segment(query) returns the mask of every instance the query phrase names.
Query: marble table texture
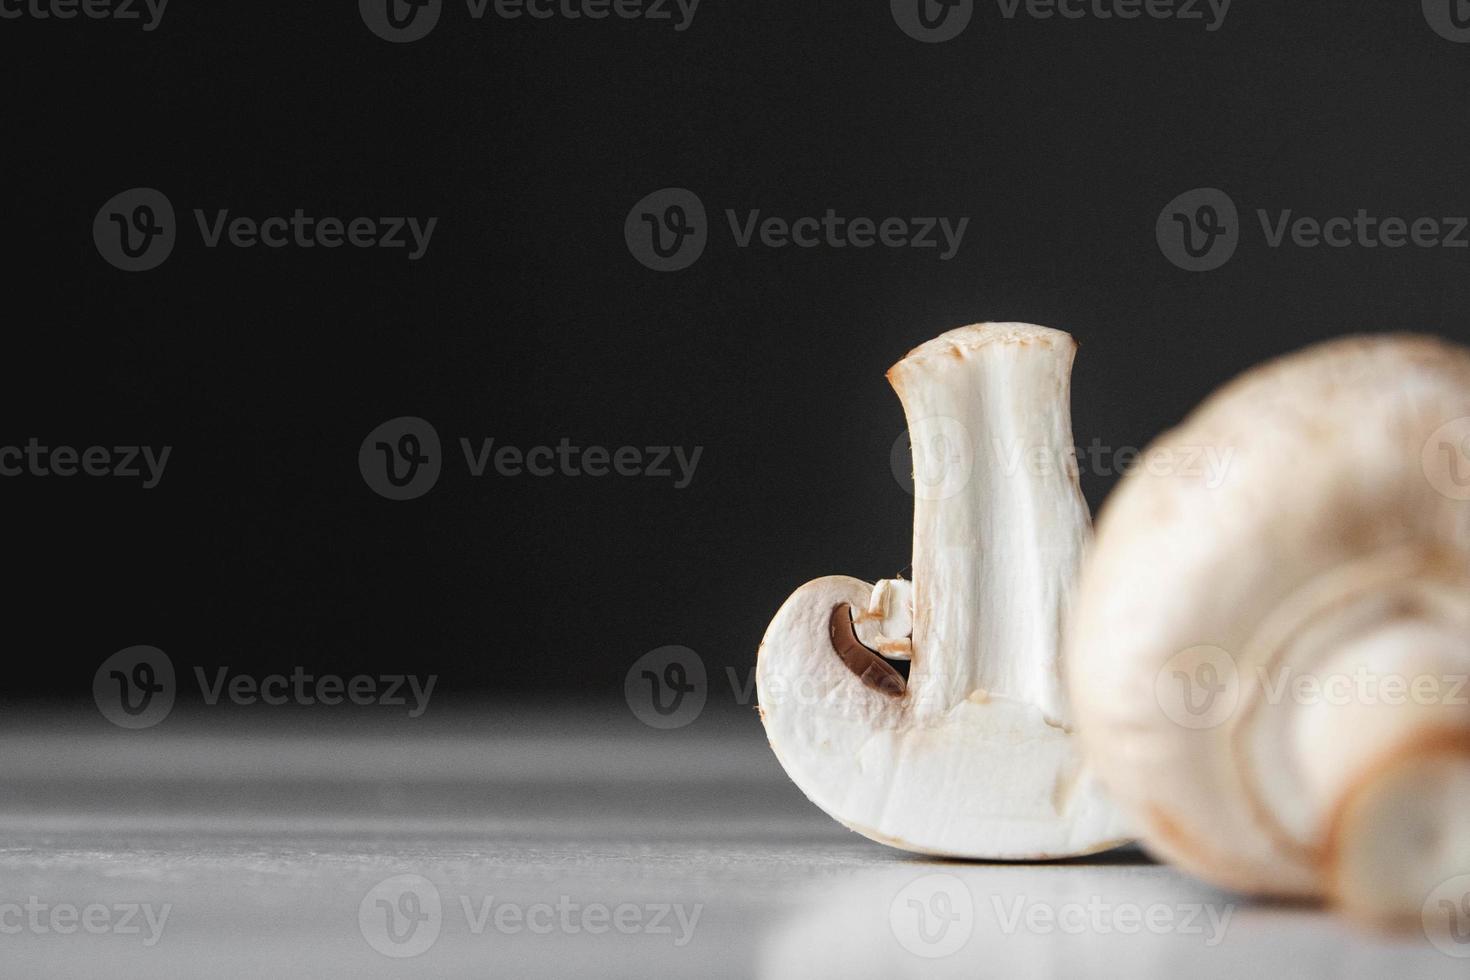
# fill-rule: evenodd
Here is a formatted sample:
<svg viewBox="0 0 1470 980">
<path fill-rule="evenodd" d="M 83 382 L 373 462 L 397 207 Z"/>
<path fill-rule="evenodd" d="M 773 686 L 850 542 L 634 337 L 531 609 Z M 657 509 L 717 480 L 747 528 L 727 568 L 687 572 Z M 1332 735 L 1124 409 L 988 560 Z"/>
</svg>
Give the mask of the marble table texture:
<svg viewBox="0 0 1470 980">
<path fill-rule="evenodd" d="M 780 772 L 752 710 L 710 711 L 678 731 L 654 731 L 617 705 L 440 705 L 419 719 L 340 710 L 181 708 L 152 730 L 124 732 L 87 709 L 11 708 L 0 722 L 0 977 L 632 977 L 1168 977 L 1316 976 L 1365 979 L 1470 976 L 1470 943 L 1441 949 L 1422 932 L 1374 935 L 1312 906 L 1254 903 L 1210 888 L 1134 852 L 1037 865 L 955 863 L 904 855 L 849 832 L 809 804 Z"/>
</svg>

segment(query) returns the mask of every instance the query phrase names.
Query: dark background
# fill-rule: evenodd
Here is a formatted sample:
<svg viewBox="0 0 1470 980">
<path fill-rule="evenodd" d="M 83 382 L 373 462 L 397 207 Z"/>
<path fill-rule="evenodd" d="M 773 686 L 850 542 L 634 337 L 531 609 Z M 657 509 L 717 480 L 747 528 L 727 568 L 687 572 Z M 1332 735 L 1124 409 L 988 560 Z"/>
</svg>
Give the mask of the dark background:
<svg viewBox="0 0 1470 980">
<path fill-rule="evenodd" d="M 1005 19 L 986 1 L 959 39 L 929 46 L 899 31 L 885 1 L 704 0 L 689 31 L 666 22 L 469 19 L 460 0 L 423 41 L 393 46 L 368 32 L 352 2 L 275 6 L 173 0 L 158 31 L 107 21 L 3 21 L 6 355 L 0 395 L 0 445 L 172 445 L 161 486 L 102 478 L 0 478 L 8 649 L 3 696 L 88 698 L 98 663 L 130 644 L 158 645 L 179 665 L 230 665 L 239 670 L 440 673 L 439 693 L 620 695 L 627 666 L 656 646 L 686 644 L 715 671 L 748 668 L 768 619 L 790 590 L 818 574 L 893 575 L 908 564 L 911 501 L 888 466 L 903 415 L 882 374 L 911 347 L 956 324 L 1018 318 L 1070 330 L 1081 342 L 1073 395 L 1076 441 L 1140 447 L 1222 382 L 1258 360 L 1337 333 L 1415 329 L 1470 340 L 1470 250 L 1266 247 L 1254 209 L 1317 215 L 1453 216 L 1470 213 L 1466 145 L 1470 50 L 1430 31 L 1418 0 L 1365 4 L 1237 0 L 1218 33 L 1198 22 Z M 413 264 L 398 250 L 203 249 L 191 225 L 193 207 L 247 214 L 439 216 L 429 253 Z M 952 262 L 924 250 L 735 249 L 724 226 L 724 208 L 794 217 L 831 209 L 848 216 L 970 216 L 964 247 Z M 705 447 L 691 487 L 641 478 L 469 478 L 458 437 L 507 443 Z M 188 227 L 161 269 L 128 275 L 104 263 L 91 241 L 92 217 L 113 194 L 138 185 L 162 189 Z M 375 425 L 404 414 L 430 419 L 446 442 L 445 475 L 422 499 L 396 504 L 371 493 L 356 467 L 357 446 Z M 1166 201 L 1201 185 L 1224 188 L 1241 208 L 1244 232 L 1236 257 L 1214 273 L 1184 273 L 1162 256 L 1153 227 Z M 655 274 L 629 256 L 622 222 L 635 201 L 666 185 L 695 190 L 715 224 L 705 256 L 684 272 Z M 1116 477 L 1088 472 L 1084 489 L 1097 507 Z"/>
</svg>

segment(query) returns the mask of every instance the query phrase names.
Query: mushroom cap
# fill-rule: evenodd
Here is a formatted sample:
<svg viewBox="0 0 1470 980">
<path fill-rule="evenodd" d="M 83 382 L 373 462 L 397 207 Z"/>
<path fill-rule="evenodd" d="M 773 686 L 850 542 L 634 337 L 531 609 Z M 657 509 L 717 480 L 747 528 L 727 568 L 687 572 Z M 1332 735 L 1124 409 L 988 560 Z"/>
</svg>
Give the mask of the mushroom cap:
<svg viewBox="0 0 1470 980">
<path fill-rule="evenodd" d="M 1470 617 L 1470 352 L 1431 337 L 1400 335 L 1350 338 L 1324 343 L 1260 366 L 1219 390 L 1178 427 L 1153 442 L 1105 505 L 1083 570 L 1066 660 L 1071 697 L 1090 760 L 1151 851 L 1218 884 L 1253 893 L 1308 897 L 1322 893 L 1348 786 L 1422 742 L 1425 729 L 1465 723 L 1464 710 L 1391 708 L 1351 696 L 1340 711 L 1302 702 L 1289 686 L 1301 678 L 1411 668 L 1416 656 L 1429 665 L 1464 662 Z"/>
</svg>

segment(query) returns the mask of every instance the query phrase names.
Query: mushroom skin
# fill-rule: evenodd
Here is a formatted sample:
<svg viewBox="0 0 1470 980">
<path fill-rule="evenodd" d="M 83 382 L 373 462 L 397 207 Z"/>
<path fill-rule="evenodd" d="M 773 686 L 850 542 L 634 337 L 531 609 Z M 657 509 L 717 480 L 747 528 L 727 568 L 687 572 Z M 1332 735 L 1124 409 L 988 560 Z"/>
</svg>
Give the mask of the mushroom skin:
<svg viewBox="0 0 1470 980">
<path fill-rule="evenodd" d="M 779 609 L 759 647 L 756 675 L 760 712 L 773 750 L 790 777 L 816 805 L 850 828 L 876 841 L 913 852 L 968 858 L 1037 859 L 1093 853 L 1123 843 L 1129 835 L 1079 755 L 1059 666 L 1061 632 L 1090 519 L 1077 482 L 1068 393 L 1076 343 L 1063 331 L 1007 322 L 961 327 L 915 349 L 887 373 L 908 418 L 916 473 L 912 581 L 890 580 L 873 585 L 848 577 L 819 578 L 799 588 Z M 878 655 L 912 662 L 907 681 Z"/>
<path fill-rule="evenodd" d="M 1066 656 L 1071 689 L 1088 757 L 1151 851 L 1218 885 L 1249 893 L 1300 898 L 1327 897 L 1363 918 L 1383 922 L 1416 920 L 1433 889 L 1470 866 L 1470 676 L 1470 351 L 1426 336 L 1341 338 L 1270 362 L 1231 382 L 1149 448 L 1106 503 L 1084 568 Z M 1221 476 L 1184 462 L 1207 454 L 1229 461 Z"/>
</svg>

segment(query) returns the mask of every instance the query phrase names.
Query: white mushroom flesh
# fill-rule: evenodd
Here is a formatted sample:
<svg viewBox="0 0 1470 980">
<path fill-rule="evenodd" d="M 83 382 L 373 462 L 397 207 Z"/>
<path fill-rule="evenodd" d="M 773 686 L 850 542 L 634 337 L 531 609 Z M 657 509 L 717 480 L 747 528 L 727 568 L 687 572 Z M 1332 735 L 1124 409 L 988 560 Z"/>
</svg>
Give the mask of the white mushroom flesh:
<svg viewBox="0 0 1470 980">
<path fill-rule="evenodd" d="M 911 584 L 894 579 L 874 587 L 853 578 L 833 577 L 809 582 L 788 599 L 771 624 L 760 649 L 757 673 L 761 712 L 773 748 L 791 778 L 818 806 L 849 827 L 875 840 L 916 852 L 975 858 L 1046 858 L 1089 853 L 1122 844 L 1129 835 L 1077 751 L 1060 670 L 1060 641 L 1089 520 L 1072 453 L 1069 392 L 1075 342 L 1063 332 L 1025 324 L 980 324 L 950 332 L 914 350 L 888 373 L 905 409 L 914 450 L 915 510 Z M 907 683 L 871 650 L 912 662 Z M 856 636 L 841 637 L 849 613 Z M 894 635 L 911 625 L 912 637 Z"/>
</svg>

